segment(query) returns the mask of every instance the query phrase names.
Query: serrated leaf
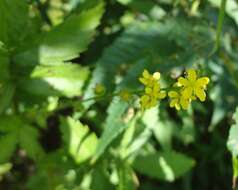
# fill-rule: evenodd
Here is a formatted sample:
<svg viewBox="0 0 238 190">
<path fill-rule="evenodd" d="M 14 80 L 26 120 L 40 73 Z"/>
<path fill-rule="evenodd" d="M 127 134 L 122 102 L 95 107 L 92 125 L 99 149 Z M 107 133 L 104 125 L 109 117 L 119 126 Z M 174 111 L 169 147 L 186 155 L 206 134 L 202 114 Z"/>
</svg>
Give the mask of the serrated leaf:
<svg viewBox="0 0 238 190">
<path fill-rule="evenodd" d="M 69 97 L 78 96 L 81 94 L 81 90 L 85 81 L 86 81 L 89 72 L 88 68 L 79 66 L 81 65 L 67 63 L 58 65 L 50 66 L 38 66 L 33 70 L 31 74 L 30 79 L 26 78 L 21 79 L 18 83 L 19 88 L 29 94 L 32 94 L 36 96 L 41 96 L 45 97 L 50 96 L 65 96 Z"/>
<path fill-rule="evenodd" d="M 15 46 L 20 42 L 22 41 L 25 36 L 25 32 L 27 31 L 28 17 L 28 5 L 26 0 L 1 0 L 0 3 L 0 21 L 1 25 L 0 36 L 0 41 L 4 42 L 6 45 L 10 47 Z"/>
<path fill-rule="evenodd" d="M 1 131 L 2 135 L 0 135 L 0 148 L 1 152 L 0 157 L 0 162 L 3 163 L 7 161 L 11 156 L 15 150 L 18 142 L 18 131 L 22 124 L 21 120 L 17 117 L 13 116 L 7 116 L 3 117 L 0 117 L 0 133 Z"/>
<path fill-rule="evenodd" d="M 28 156 L 35 160 L 37 160 L 41 158 L 44 154 L 44 152 L 38 140 L 39 136 L 39 132 L 34 128 L 33 127 L 28 125 L 25 125 L 20 129 L 19 134 L 19 144 L 21 148 L 25 150 Z"/>
<path fill-rule="evenodd" d="M 69 117 L 65 119 L 62 119 L 61 129 L 63 136 L 63 138 L 66 148 L 71 156 L 73 157 L 75 161 L 79 164 L 87 160 L 94 154 L 98 140 L 95 134 L 90 132 L 89 128 L 88 127 L 81 124 L 80 121 L 77 121 L 70 117 Z"/>
<path fill-rule="evenodd" d="M 32 127 L 22 122 L 22 121 L 19 117 L 15 116 L 5 116 L 0 118 L 0 133 L 3 133 L 0 137 L 0 147 L 1 151 L 0 158 L 0 162 L 2 162 L 7 161 L 15 150 L 17 145 L 19 144 L 21 148 L 23 148 L 31 158 L 35 159 L 35 160 L 39 158 L 43 155 L 43 150 L 40 145 L 38 141 L 38 131 Z"/>
<path fill-rule="evenodd" d="M 9 106 L 12 103 L 12 99 L 14 95 L 15 91 L 15 85 L 10 82 L 6 82 L 0 85 L 3 85 L 0 88 L 0 114 L 2 114 Z"/>
<path fill-rule="evenodd" d="M 182 176 L 183 175 L 187 172 L 194 166 L 195 162 L 193 159 L 183 154 L 170 151 L 172 152 L 163 152 L 153 153 L 145 155 L 141 155 L 136 158 L 133 164 L 134 168 L 139 172 L 142 174 L 150 177 L 168 181 L 173 181 L 177 178 Z"/>
<path fill-rule="evenodd" d="M 93 90 L 96 84 L 102 84 L 106 87 L 108 91 L 113 91 L 114 86 L 114 82 L 115 76 L 121 64 L 130 64 L 134 63 L 139 60 L 143 61 L 144 57 L 149 54 L 145 54 L 151 51 L 152 47 L 161 43 L 162 44 L 160 36 L 160 32 L 161 25 L 157 23 L 147 23 L 143 24 L 136 24 L 130 27 L 122 33 L 122 35 L 117 38 L 115 42 L 104 51 L 102 57 L 98 60 L 96 64 L 96 68 L 93 73 L 92 78 L 85 94 L 85 98 L 91 97 L 95 94 Z M 91 101 L 84 103 L 84 107 L 88 107 L 95 102 L 94 101 Z M 165 53 L 164 49 L 161 49 L 161 54 Z M 169 42 L 166 43 L 169 44 Z"/>
<path fill-rule="evenodd" d="M 12 133 L 14 134 L 9 134 L 5 136 L 1 136 L 0 139 L 0 147 L 1 151 L 0 158 L 0 163 L 3 163 L 9 160 L 16 148 L 17 144 L 17 137 L 18 137 L 16 133 Z"/>
<path fill-rule="evenodd" d="M 95 29 L 98 25 L 104 9 L 103 7 L 103 3 L 101 3 L 96 6 L 90 9 L 79 14 L 72 15 L 67 19 L 60 25 L 54 28 L 48 33 L 44 33 L 35 39 L 28 46 L 24 47 L 24 51 L 17 54 L 14 59 L 19 65 L 28 67 L 29 65 L 33 66 L 37 64 L 41 64 L 48 65 L 57 64 L 61 62 L 68 61 L 74 58 L 78 57 L 81 52 L 85 51 L 89 44 L 92 40 L 95 32 Z"/>
<path fill-rule="evenodd" d="M 133 23 L 104 51 L 101 58 L 96 63 L 96 68 L 93 73 L 92 78 L 85 93 L 85 98 L 89 98 L 93 96 L 94 92 L 93 90 L 96 84 L 101 84 L 105 86 L 108 91 L 113 91 L 115 87 L 115 77 L 121 65 L 130 65 L 143 60 L 146 56 L 150 56 L 154 58 L 151 64 L 148 68 L 154 68 L 164 72 L 170 71 L 172 66 L 183 66 L 192 65 L 197 59 L 197 51 L 189 38 L 190 34 L 194 32 L 194 39 L 201 41 L 205 39 L 209 39 L 207 44 L 209 44 L 202 49 L 204 54 L 208 53 L 213 44 L 212 32 L 205 26 L 200 26 L 193 29 L 193 23 L 187 22 L 187 20 L 179 19 L 167 19 L 164 23 L 152 22 L 136 23 L 138 22 Z M 95 101 L 94 100 L 83 103 L 86 108 L 90 107 Z M 176 55 L 176 60 L 171 58 Z M 178 51 L 178 49 L 183 49 L 182 51 Z"/>
</svg>

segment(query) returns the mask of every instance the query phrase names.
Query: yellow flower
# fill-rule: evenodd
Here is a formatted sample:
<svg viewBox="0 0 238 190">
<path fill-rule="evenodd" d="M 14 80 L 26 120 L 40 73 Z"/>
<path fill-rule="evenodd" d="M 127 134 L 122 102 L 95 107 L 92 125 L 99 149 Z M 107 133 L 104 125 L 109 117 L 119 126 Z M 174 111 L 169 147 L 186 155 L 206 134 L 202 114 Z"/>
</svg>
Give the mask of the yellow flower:
<svg viewBox="0 0 238 190">
<path fill-rule="evenodd" d="M 170 91 L 168 94 L 168 95 L 171 99 L 170 103 L 170 107 L 174 107 L 178 110 L 182 109 L 181 108 L 185 110 L 186 108 L 187 110 L 189 105 L 191 101 L 192 100 L 184 98 L 179 92 L 174 91 Z"/>
<path fill-rule="evenodd" d="M 142 77 L 139 78 L 139 81 L 145 86 L 144 90 L 144 94 L 140 99 L 140 101 L 142 109 L 148 109 L 157 105 L 158 100 L 162 99 L 166 97 L 166 93 L 165 92 L 161 92 L 160 87 L 159 81 L 160 77 L 160 73 L 159 72 L 155 72 L 152 76 L 147 70 L 144 70 L 142 74 Z"/>
<path fill-rule="evenodd" d="M 197 78 L 197 74 L 195 70 L 191 69 L 186 72 L 187 76 L 185 78 L 183 77 L 179 77 L 178 81 L 178 85 L 182 87 L 182 91 L 181 92 L 182 96 L 186 99 L 196 99 L 196 97 L 198 97 L 200 101 L 205 101 L 206 97 L 206 95 L 205 91 L 206 87 L 209 82 L 209 78 L 207 77 L 205 77 Z"/>
<path fill-rule="evenodd" d="M 142 77 L 139 78 L 140 82 L 146 86 L 151 87 L 153 87 L 154 83 L 159 81 L 160 77 L 160 73 L 159 72 L 155 72 L 152 76 L 148 71 L 148 70 L 145 69 L 142 74 Z"/>
<path fill-rule="evenodd" d="M 128 102 L 130 99 L 132 95 L 128 90 L 121 90 L 119 94 L 120 98 L 125 101 Z"/>
<path fill-rule="evenodd" d="M 96 84 L 95 88 L 94 89 L 94 93 L 99 96 L 103 96 L 104 95 L 106 91 L 105 87 L 101 84 Z"/>
</svg>

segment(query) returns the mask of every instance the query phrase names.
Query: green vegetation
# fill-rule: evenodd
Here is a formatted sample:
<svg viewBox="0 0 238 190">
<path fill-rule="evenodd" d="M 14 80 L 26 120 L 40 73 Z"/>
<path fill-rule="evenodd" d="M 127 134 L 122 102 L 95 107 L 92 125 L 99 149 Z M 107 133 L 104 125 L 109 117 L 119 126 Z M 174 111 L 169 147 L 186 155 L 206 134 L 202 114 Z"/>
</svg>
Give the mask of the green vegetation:
<svg viewBox="0 0 238 190">
<path fill-rule="evenodd" d="M 237 189 L 238 167 L 238 12 L 238 1 L 233 0 L 75 0 L 0 0 L 0 189 L 7 190 L 173 190 L 216 190 Z"/>
</svg>

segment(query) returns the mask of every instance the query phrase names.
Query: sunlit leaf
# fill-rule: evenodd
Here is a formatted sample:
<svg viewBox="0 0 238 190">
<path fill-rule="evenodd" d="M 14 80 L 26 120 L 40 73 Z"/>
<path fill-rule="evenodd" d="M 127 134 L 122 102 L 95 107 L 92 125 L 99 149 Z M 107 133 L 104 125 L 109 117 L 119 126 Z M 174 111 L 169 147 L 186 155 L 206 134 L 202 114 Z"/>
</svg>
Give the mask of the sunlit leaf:
<svg viewBox="0 0 238 190">
<path fill-rule="evenodd" d="M 177 178 L 183 175 L 190 170 L 194 166 L 195 162 L 193 159 L 183 154 L 169 151 L 170 152 L 161 152 L 152 154 L 144 155 L 139 156 L 135 159 L 134 164 L 135 169 L 142 174 L 154 178 L 169 181 L 173 181 Z"/>
<path fill-rule="evenodd" d="M 232 154 L 234 156 L 238 156 L 238 109 L 237 107 L 235 114 L 234 112 L 233 119 L 234 119 L 236 123 L 232 125 L 229 131 L 229 135 L 227 143 L 227 146 L 229 150 Z"/>
<path fill-rule="evenodd" d="M 62 120 L 61 130 L 63 135 L 63 139 L 67 150 L 74 160 L 79 164 L 87 160 L 91 157 L 92 157 L 95 151 L 97 144 L 98 139 L 94 133 L 91 133 L 88 127 L 81 124 L 80 121 L 77 121 L 69 117 L 67 118 Z"/>
<path fill-rule="evenodd" d="M 75 14 L 71 16 L 58 26 L 52 29 L 50 32 L 42 34 L 24 47 L 22 52 L 18 53 L 15 57 L 15 61 L 22 66 L 26 67 L 33 66 L 38 63 L 40 64 L 49 65 L 56 64 L 60 62 L 68 61 L 79 56 L 80 53 L 86 50 L 89 44 L 92 40 L 95 33 L 95 29 L 98 25 L 103 12 L 103 4 L 101 3 L 96 6 L 86 11 L 79 14 Z"/>
</svg>

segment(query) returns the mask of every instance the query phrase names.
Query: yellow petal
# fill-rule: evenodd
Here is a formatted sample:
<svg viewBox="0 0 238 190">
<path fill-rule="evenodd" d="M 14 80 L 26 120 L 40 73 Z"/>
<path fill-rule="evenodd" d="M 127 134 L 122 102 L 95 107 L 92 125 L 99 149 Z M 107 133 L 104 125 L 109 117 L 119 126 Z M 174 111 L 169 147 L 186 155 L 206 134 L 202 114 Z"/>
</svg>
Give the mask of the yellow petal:
<svg viewBox="0 0 238 190">
<path fill-rule="evenodd" d="M 139 78 L 139 80 L 142 84 L 146 85 L 147 84 L 147 80 L 144 78 Z"/>
<path fill-rule="evenodd" d="M 177 83 L 174 83 L 173 87 L 181 87 L 182 86 L 179 82 L 175 82 Z"/>
<path fill-rule="evenodd" d="M 154 92 L 158 92 L 160 89 L 160 85 L 157 83 L 156 82 L 153 86 L 153 90 Z"/>
<path fill-rule="evenodd" d="M 166 92 L 161 92 L 158 94 L 158 98 L 161 99 L 165 98 L 166 96 Z"/>
<path fill-rule="evenodd" d="M 140 98 L 141 102 L 141 103 L 145 104 L 149 101 L 150 97 L 148 95 L 144 95 Z"/>
<path fill-rule="evenodd" d="M 178 81 L 178 85 L 179 85 L 182 86 L 180 85 L 184 86 L 188 86 L 189 83 L 188 80 L 183 77 L 179 77 Z"/>
<path fill-rule="evenodd" d="M 157 105 L 157 100 L 156 99 L 152 99 L 150 103 L 150 107 L 153 107 Z"/>
<path fill-rule="evenodd" d="M 175 103 L 176 105 L 178 103 L 178 99 L 172 99 L 170 102 L 170 107 L 175 107 Z"/>
<path fill-rule="evenodd" d="M 195 91 L 196 96 L 201 100 L 199 101 L 203 101 L 201 102 L 205 101 L 206 97 L 206 94 L 204 90 L 200 88 L 196 88 Z"/>
<path fill-rule="evenodd" d="M 176 110 L 180 110 L 181 108 L 180 104 L 178 103 L 176 103 L 175 106 Z"/>
<path fill-rule="evenodd" d="M 153 78 L 157 80 L 161 79 L 160 78 L 160 73 L 159 72 L 155 72 L 153 75 Z"/>
<path fill-rule="evenodd" d="M 189 87 L 186 87 L 182 92 L 182 94 L 183 98 L 187 99 L 192 97 L 193 88 Z"/>
<path fill-rule="evenodd" d="M 169 91 L 168 96 L 171 98 L 175 98 L 179 96 L 179 94 L 175 91 Z"/>
<path fill-rule="evenodd" d="M 208 77 L 203 77 L 199 78 L 196 82 L 196 85 L 199 86 L 205 87 L 209 82 L 210 81 Z"/>
<path fill-rule="evenodd" d="M 193 69 L 189 69 L 187 72 L 187 79 L 190 81 L 196 81 L 197 77 L 196 71 Z"/>
<path fill-rule="evenodd" d="M 183 109 L 188 109 L 188 108 L 190 101 L 191 100 L 187 99 L 181 98 L 180 101 L 180 103 Z"/>
<path fill-rule="evenodd" d="M 145 93 L 148 94 L 150 94 L 152 91 L 152 89 L 148 87 L 145 88 Z"/>
<path fill-rule="evenodd" d="M 151 76 L 150 75 L 148 71 L 148 70 L 145 69 L 143 72 L 142 76 L 147 79 Z"/>
</svg>

